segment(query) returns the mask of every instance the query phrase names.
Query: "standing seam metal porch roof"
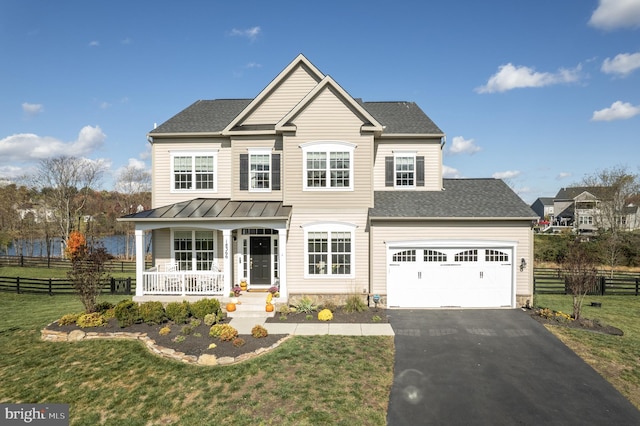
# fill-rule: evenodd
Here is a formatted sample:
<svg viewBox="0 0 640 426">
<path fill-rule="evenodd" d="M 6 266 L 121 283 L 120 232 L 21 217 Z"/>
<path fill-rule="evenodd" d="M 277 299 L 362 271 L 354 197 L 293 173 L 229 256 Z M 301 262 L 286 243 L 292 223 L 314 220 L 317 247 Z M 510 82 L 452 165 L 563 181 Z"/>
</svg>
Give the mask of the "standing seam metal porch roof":
<svg viewBox="0 0 640 426">
<path fill-rule="evenodd" d="M 185 220 L 227 220 L 272 219 L 289 219 L 291 212 L 291 206 L 284 206 L 282 202 L 274 201 L 233 201 L 229 199 L 218 199 L 199 198 L 156 208 L 125 216 L 119 220 L 128 221 L 163 221 Z"/>
</svg>

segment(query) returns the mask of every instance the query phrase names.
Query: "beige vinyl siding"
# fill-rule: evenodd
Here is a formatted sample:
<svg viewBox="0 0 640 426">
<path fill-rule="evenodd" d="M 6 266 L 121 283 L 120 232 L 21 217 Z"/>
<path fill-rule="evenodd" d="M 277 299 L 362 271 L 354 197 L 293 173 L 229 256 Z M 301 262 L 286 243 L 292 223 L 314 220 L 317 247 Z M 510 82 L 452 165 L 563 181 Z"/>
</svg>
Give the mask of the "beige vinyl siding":
<svg viewBox="0 0 640 426">
<path fill-rule="evenodd" d="M 327 88 L 303 111 L 294 120 L 296 130 L 295 135 L 285 135 L 283 140 L 284 148 L 283 177 L 286 184 L 286 190 L 284 194 L 284 204 L 290 205 L 316 206 L 320 208 L 333 209 L 346 206 L 367 208 L 372 206 L 373 202 L 372 182 L 373 134 L 361 134 L 360 129 L 363 123 L 346 104 Z M 352 185 L 354 190 L 303 190 L 306 177 L 304 173 L 304 160 L 301 144 L 318 141 L 337 142 L 348 142 L 356 145 L 352 158 L 353 168 Z"/>
<path fill-rule="evenodd" d="M 154 264 L 159 267 L 162 272 L 164 265 L 172 260 L 171 251 L 170 230 L 166 228 L 164 229 L 158 229 L 153 231 L 153 248 Z"/>
<path fill-rule="evenodd" d="M 419 191 L 440 191 L 442 188 L 442 152 L 440 139 L 424 140 L 426 139 L 406 140 L 393 140 L 386 139 L 376 141 L 376 150 L 373 176 L 374 188 L 377 191 L 390 190 L 397 190 L 396 188 L 385 186 L 385 157 L 394 156 L 394 152 L 403 151 L 412 151 L 416 153 L 416 156 L 424 156 L 425 160 L 425 186 L 409 189 Z"/>
<path fill-rule="evenodd" d="M 282 83 L 274 89 L 256 109 L 244 120 L 240 124 L 244 125 L 267 124 L 275 124 L 285 115 L 308 93 L 316 86 L 318 80 L 313 77 L 305 66 L 299 66 L 294 69 L 290 75 L 283 79 Z"/>
<path fill-rule="evenodd" d="M 232 199 L 242 201 L 243 200 L 278 201 L 282 201 L 284 184 L 283 179 L 283 166 L 282 143 L 279 135 L 277 140 L 271 135 L 269 136 L 257 136 L 245 138 L 232 138 L 231 162 L 230 166 L 232 171 L 230 175 Z M 240 173 L 239 168 L 240 154 L 248 154 L 250 149 L 270 149 L 272 154 L 281 154 L 281 173 L 280 182 L 281 188 L 280 190 L 265 192 L 253 192 L 249 190 L 240 190 Z M 272 179 L 271 184 L 274 184 Z"/>
<path fill-rule="evenodd" d="M 152 204 L 155 208 L 200 197 L 207 198 L 231 198 L 231 178 L 232 174 L 231 163 L 231 150 L 229 146 L 229 139 L 209 139 L 189 138 L 178 141 L 155 141 L 152 147 L 152 161 L 153 165 L 152 178 Z M 217 149 L 217 168 L 216 172 L 217 186 L 217 191 L 172 191 L 172 176 L 171 151 L 195 151 Z"/>
<path fill-rule="evenodd" d="M 517 243 L 514 254 L 513 263 L 516 268 L 516 296 L 531 296 L 533 292 L 533 237 L 530 222 L 505 221 L 501 222 L 454 222 L 450 221 L 434 222 L 383 222 L 375 221 L 371 227 L 371 261 L 372 293 L 386 294 L 387 260 L 387 246 L 385 242 L 392 241 L 459 240 L 516 241 Z M 517 269 L 521 258 L 526 258 L 528 267 L 522 272 Z"/>
<path fill-rule="evenodd" d="M 287 281 L 290 294 L 339 294 L 362 293 L 368 289 L 369 247 L 369 237 L 366 224 L 367 220 L 367 211 L 359 212 L 346 211 L 320 214 L 315 211 L 309 210 L 300 212 L 296 208 L 292 215 L 288 234 L 287 251 Z M 354 271 L 353 278 L 305 278 L 306 253 L 305 240 L 305 226 L 321 222 L 328 222 L 354 225 L 352 244 L 355 243 L 355 252 L 352 261 L 352 267 Z M 328 230 L 332 227 L 328 225 Z"/>
</svg>

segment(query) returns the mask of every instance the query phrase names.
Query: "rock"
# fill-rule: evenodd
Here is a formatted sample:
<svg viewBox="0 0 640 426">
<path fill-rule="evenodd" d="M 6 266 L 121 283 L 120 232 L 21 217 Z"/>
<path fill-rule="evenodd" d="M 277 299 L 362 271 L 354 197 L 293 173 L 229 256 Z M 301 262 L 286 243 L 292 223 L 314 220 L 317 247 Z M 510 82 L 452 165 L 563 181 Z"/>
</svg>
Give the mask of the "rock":
<svg viewBox="0 0 640 426">
<path fill-rule="evenodd" d="M 197 362 L 199 365 L 212 366 L 218 365 L 218 361 L 216 356 L 211 354 L 203 354 L 198 358 Z"/>
<path fill-rule="evenodd" d="M 86 334 L 86 333 L 80 330 L 74 330 L 70 332 L 68 336 L 68 341 L 79 341 L 84 339 Z"/>
</svg>

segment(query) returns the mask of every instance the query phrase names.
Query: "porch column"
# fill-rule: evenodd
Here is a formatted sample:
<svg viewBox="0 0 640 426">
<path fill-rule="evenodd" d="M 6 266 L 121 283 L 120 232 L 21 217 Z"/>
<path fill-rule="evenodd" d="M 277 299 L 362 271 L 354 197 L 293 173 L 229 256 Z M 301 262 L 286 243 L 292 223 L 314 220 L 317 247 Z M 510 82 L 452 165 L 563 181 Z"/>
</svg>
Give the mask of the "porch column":
<svg viewBox="0 0 640 426">
<path fill-rule="evenodd" d="M 144 238 L 145 234 L 144 230 L 135 228 L 135 233 L 136 257 L 136 297 L 140 297 L 143 296 L 143 290 L 144 286 L 143 279 L 144 281 L 143 274 L 145 267 L 145 243 Z"/>
<path fill-rule="evenodd" d="M 280 290 L 281 297 L 286 297 L 288 300 L 287 281 L 287 227 L 283 228 L 278 228 L 278 235 L 279 257 L 279 268 Z"/>
<path fill-rule="evenodd" d="M 231 289 L 231 281 L 233 272 L 232 269 L 232 238 L 230 229 L 223 229 L 223 255 L 224 277 L 224 296 L 226 296 L 230 293 Z"/>
</svg>

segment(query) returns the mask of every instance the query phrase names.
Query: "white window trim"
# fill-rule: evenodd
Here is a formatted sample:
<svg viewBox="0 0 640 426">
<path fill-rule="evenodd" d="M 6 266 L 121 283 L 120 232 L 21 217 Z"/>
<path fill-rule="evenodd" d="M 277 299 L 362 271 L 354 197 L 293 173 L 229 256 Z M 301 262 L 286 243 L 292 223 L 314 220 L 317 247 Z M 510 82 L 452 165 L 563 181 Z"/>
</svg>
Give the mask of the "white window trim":
<svg viewBox="0 0 640 426">
<path fill-rule="evenodd" d="M 356 259 L 355 254 L 355 248 L 356 240 L 355 231 L 357 226 L 352 224 L 337 222 L 324 222 L 320 223 L 315 223 L 301 226 L 304 230 L 304 275 L 305 279 L 351 279 L 355 278 Z M 309 274 L 308 234 L 315 232 L 324 232 L 328 233 L 328 261 L 330 261 L 331 253 L 331 234 L 339 232 L 349 232 L 351 235 L 350 270 L 351 274 L 332 274 L 330 265 L 326 265 L 329 273 L 325 274 Z"/>
<path fill-rule="evenodd" d="M 303 182 L 303 191 L 354 191 L 354 153 L 357 145 L 346 141 L 314 141 L 299 145 L 303 152 L 303 172 L 302 176 Z M 322 187 L 309 187 L 307 183 L 307 152 L 324 152 L 327 154 L 326 177 L 326 186 Z M 349 152 L 349 187 L 330 187 L 330 152 Z"/>
<path fill-rule="evenodd" d="M 263 148 L 248 148 L 248 163 L 247 167 L 248 179 L 248 192 L 261 192 L 263 193 L 272 191 L 273 182 L 272 173 L 272 150 Z M 268 155 L 269 157 L 268 163 L 269 167 L 269 188 L 251 188 L 251 159 L 252 155 Z"/>
<path fill-rule="evenodd" d="M 195 232 L 212 232 L 213 236 L 213 252 L 214 258 L 213 262 L 217 262 L 216 261 L 218 254 L 218 231 L 210 229 L 182 228 L 172 228 L 170 232 L 170 236 L 171 258 L 172 262 L 175 258 L 175 251 L 174 247 L 175 231 L 191 232 L 192 246 L 192 256 L 191 267 L 190 271 L 196 272 L 195 265 L 196 267 L 197 263 L 196 253 L 197 253 L 194 242 L 195 242 Z"/>
<path fill-rule="evenodd" d="M 218 186 L 218 149 L 210 149 L 212 150 L 186 151 L 169 151 L 170 155 L 170 165 L 169 167 L 171 176 L 170 181 L 170 193 L 216 193 Z M 193 187 L 190 189 L 175 189 L 175 181 L 174 158 L 177 157 L 185 157 L 190 155 L 192 159 L 192 166 L 194 166 L 196 156 L 213 156 L 214 180 L 213 189 L 195 189 L 195 167 L 192 167 L 192 179 Z"/>
<path fill-rule="evenodd" d="M 394 151 L 393 154 L 394 154 L 393 177 L 394 188 L 399 190 L 406 189 L 414 189 L 417 187 L 416 184 L 417 168 L 416 163 L 417 151 Z M 413 173 L 414 174 L 413 179 L 413 185 L 397 185 L 397 173 L 396 162 L 398 157 L 412 157 L 413 159 L 414 170 Z"/>
</svg>

